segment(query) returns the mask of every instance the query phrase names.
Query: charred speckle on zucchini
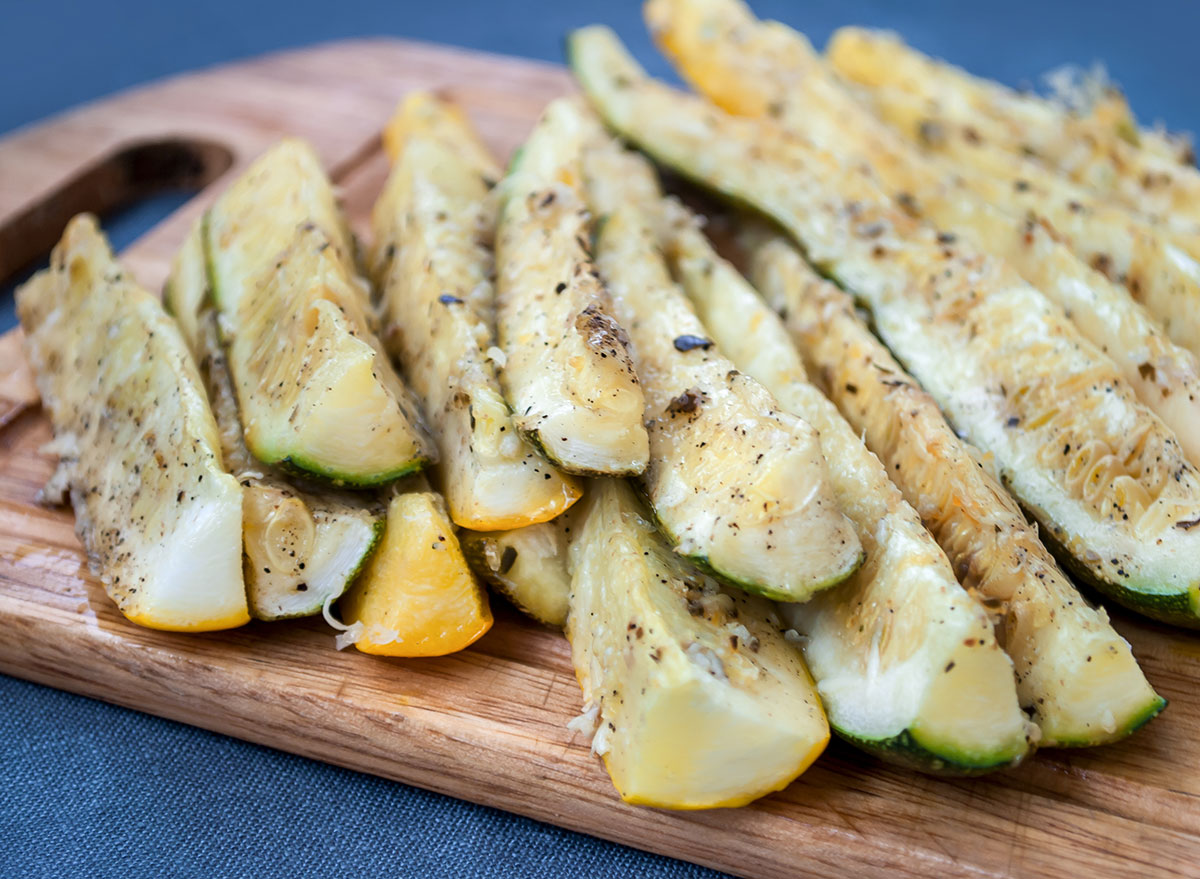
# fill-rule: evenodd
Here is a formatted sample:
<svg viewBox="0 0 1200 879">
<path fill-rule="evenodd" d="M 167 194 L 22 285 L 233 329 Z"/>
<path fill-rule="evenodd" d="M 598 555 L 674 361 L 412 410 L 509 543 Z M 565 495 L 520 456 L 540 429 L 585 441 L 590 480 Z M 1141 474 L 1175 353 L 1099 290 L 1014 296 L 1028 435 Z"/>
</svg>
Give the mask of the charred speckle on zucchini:
<svg viewBox="0 0 1200 879">
<path fill-rule="evenodd" d="M 673 343 L 676 350 L 682 352 L 686 352 L 698 348 L 702 350 L 706 350 L 714 345 L 712 341 L 702 336 L 685 334 L 675 338 Z"/>
</svg>

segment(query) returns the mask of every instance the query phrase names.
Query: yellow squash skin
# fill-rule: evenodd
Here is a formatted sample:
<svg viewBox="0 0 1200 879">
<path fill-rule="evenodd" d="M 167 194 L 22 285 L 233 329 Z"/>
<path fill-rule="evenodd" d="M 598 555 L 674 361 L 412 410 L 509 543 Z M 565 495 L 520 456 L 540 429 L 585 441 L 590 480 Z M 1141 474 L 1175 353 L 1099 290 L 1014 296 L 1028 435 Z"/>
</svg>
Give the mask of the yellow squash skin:
<svg viewBox="0 0 1200 879">
<path fill-rule="evenodd" d="M 1110 360 L 1083 338 L 1061 310 L 1002 263 L 950 242 L 890 204 L 866 172 L 814 147 L 769 121 L 730 116 L 707 103 L 649 80 L 608 31 L 587 28 L 571 37 L 572 66 L 607 122 L 660 160 L 732 199 L 747 203 L 775 219 L 804 247 L 810 260 L 869 306 L 882 338 L 933 396 L 955 427 L 992 457 L 1005 484 L 1043 526 L 1043 534 L 1061 548 L 1063 561 L 1119 601 L 1150 616 L 1190 626 L 1200 624 L 1200 476 L 1168 429 L 1136 397 Z"/>
<path fill-rule="evenodd" d="M 579 484 L 542 458 L 519 434 L 503 396 L 493 360 L 493 257 L 487 242 L 496 224 L 495 203 L 490 190 L 500 174 L 462 112 L 427 92 L 413 92 L 402 103 L 388 127 L 388 143 L 395 156 L 391 175 L 373 211 L 374 242 L 370 262 L 381 297 L 385 345 L 396 357 L 427 418 L 440 455 L 434 475 L 456 525 L 477 530 L 513 529 L 555 518 L 580 497 Z"/>
<path fill-rule="evenodd" d="M 486 593 L 469 569 L 440 496 L 424 488 L 395 493 L 388 506 L 386 526 L 380 544 L 361 575 L 339 603 L 339 610 L 355 646 L 360 652 L 395 657 L 441 656 L 462 650 L 484 635 L 493 623 Z"/>
<path fill-rule="evenodd" d="M 1080 331 L 1115 362 L 1140 399 L 1172 429 L 1192 464 L 1200 463 L 1200 363 L 1192 351 L 1173 342 L 1168 332 L 1121 286 L 1081 261 L 1043 224 L 999 210 L 967 187 L 960 177 L 946 173 L 851 96 L 803 36 L 780 23 L 758 21 L 740 0 L 654 0 L 646 5 L 646 15 L 656 39 L 684 75 L 701 92 L 732 114 L 770 118 L 822 149 L 868 163 L 886 189 L 908 213 L 925 217 L 947 234 L 1008 262 L 1028 281 L 1064 309 Z M 1192 317 L 1177 308 L 1162 318 L 1179 332 Z"/>
<path fill-rule="evenodd" d="M 885 466 L 888 474 L 919 514 L 950 559 L 960 580 L 995 613 L 1004 647 L 1014 661 L 1021 704 L 1031 710 L 1045 746 L 1101 745 L 1124 737 L 1156 715 L 1166 703 L 1148 684 L 1126 641 L 1111 627 L 1105 613 L 1088 605 L 1051 557 L 1013 500 L 981 464 L 979 453 L 957 438 L 930 397 L 916 385 L 854 314 L 851 297 L 815 275 L 793 247 L 776 237 L 759 245 L 752 259 L 756 282 L 775 308 L 787 314 L 787 325 L 832 400 Z"/>
<path fill-rule="evenodd" d="M 609 296 L 595 270 L 589 250 L 590 226 L 581 185 L 580 162 L 585 116 L 577 98 L 551 101 L 513 162 L 502 185 L 500 219 L 496 234 L 497 289 L 497 336 L 506 361 L 500 376 L 517 426 L 552 461 L 566 471 L 591 475 L 634 475 L 646 468 L 649 441 L 642 420 L 644 404 L 642 389 L 626 349 L 624 332 L 612 315 Z"/>
<path fill-rule="evenodd" d="M 93 217 L 81 215 L 72 220 L 52 255 L 50 266 L 17 291 L 17 307 L 42 401 L 52 421 L 61 468 L 55 483 L 64 479 L 76 514 L 76 529 L 110 597 L 129 620 L 153 629 L 199 632 L 237 627 L 249 619 L 242 577 L 242 495 L 236 481 L 223 469 L 218 431 L 195 366 L 179 330 L 154 297 L 142 290 L 115 260 Z"/>
<path fill-rule="evenodd" d="M 585 716 L 594 720 L 593 750 L 602 757 L 617 790 L 625 802 L 662 808 L 693 809 L 739 806 L 786 786 L 818 757 L 828 743 L 829 727 L 801 656 L 779 633 L 769 602 L 735 591 L 727 591 L 675 555 L 665 543 L 627 482 L 599 479 L 589 485 L 570 544 L 571 591 L 567 633 L 585 702 Z"/>
<path fill-rule="evenodd" d="M 707 332 L 670 276 L 648 219 L 630 194 L 638 185 L 637 159 L 603 139 L 587 162 L 589 201 L 603 222 L 597 244 L 597 263 L 611 290 L 615 313 L 629 332 L 632 352 L 645 389 L 651 455 L 641 484 L 663 529 L 678 551 L 746 589 L 780 600 L 802 600 L 847 578 L 862 560 L 858 538 L 834 500 L 816 432 L 805 422 L 782 410 L 759 383 L 741 373 L 713 346 Z"/>
<path fill-rule="evenodd" d="M 1090 113 L 1074 112 L 1039 97 L 1017 93 L 997 83 L 973 76 L 960 69 L 933 59 L 906 45 L 894 34 L 847 26 L 836 31 L 826 50 L 831 64 L 843 77 L 866 88 L 904 91 L 948 124 L 1015 155 L 1032 158 L 1124 206 L 1166 218 L 1173 216 L 1194 222 L 1200 219 L 1200 174 L 1192 161 L 1182 160 L 1178 148 L 1163 152 L 1138 146 L 1136 129 L 1121 95 L 1110 92 L 1094 96 Z"/>
<path fill-rule="evenodd" d="M 220 326 L 239 403 L 246 444 L 255 456 L 267 463 L 280 463 L 349 486 L 366 487 L 385 483 L 422 467 L 436 455 L 409 394 L 376 337 L 365 286 L 355 273 L 353 243 L 334 202 L 332 188 L 311 149 L 301 141 L 285 140 L 259 158 L 218 200 L 207 213 L 205 243 L 214 303 L 220 314 Z"/>
</svg>

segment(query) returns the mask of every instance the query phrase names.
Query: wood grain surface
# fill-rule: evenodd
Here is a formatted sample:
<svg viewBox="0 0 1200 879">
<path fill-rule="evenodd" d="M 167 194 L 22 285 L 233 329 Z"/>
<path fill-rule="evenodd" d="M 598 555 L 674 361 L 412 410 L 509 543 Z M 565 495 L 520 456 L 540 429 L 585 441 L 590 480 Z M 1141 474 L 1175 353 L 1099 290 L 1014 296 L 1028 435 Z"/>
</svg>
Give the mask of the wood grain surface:
<svg viewBox="0 0 1200 879">
<path fill-rule="evenodd" d="M 1100 749 L 1042 752 L 1013 771 L 977 780 L 941 780 L 889 767 L 835 742 L 813 768 L 786 790 L 740 810 L 675 813 L 622 805 L 586 742 L 565 727 L 582 706 L 564 638 L 498 606 L 496 627 L 470 650 L 439 660 L 387 660 L 333 649 L 333 633 L 318 621 L 252 625 L 230 632 L 197 636 L 160 633 L 126 623 L 87 569 L 69 511 L 44 508 L 36 498 L 54 463 L 38 450 L 51 437 L 13 332 L 0 341 L 0 670 L 9 674 L 746 876 L 959 877 L 1191 877 L 1200 874 L 1200 651 L 1196 636 L 1119 615 L 1115 622 L 1170 705 L 1161 717 L 1126 742 Z M 188 223 L 230 176 L 285 132 L 309 137 L 342 188 L 347 208 L 360 233 L 385 171 L 377 134 L 399 96 L 415 87 L 436 87 L 462 103 L 501 158 L 523 139 L 544 102 L 572 87 L 560 67 L 391 40 L 370 40 L 317 47 L 180 77 L 89 106 L 0 140 L 0 278 L 45 252 L 71 212 L 111 208 L 161 186 L 208 187 L 123 255 L 146 286 L 157 290 Z"/>
</svg>

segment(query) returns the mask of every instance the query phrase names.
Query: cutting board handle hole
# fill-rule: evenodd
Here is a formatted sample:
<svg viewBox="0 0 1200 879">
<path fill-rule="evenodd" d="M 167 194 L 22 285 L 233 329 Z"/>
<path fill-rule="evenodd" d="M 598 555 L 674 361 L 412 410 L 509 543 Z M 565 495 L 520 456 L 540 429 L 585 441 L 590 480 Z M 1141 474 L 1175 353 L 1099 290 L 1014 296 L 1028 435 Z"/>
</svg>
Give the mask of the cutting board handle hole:
<svg viewBox="0 0 1200 879">
<path fill-rule="evenodd" d="M 103 217 L 135 205 L 140 201 L 168 191 L 197 192 L 223 174 L 233 163 L 233 152 L 223 145 L 207 140 L 172 138 L 162 140 L 134 142 L 117 149 L 107 156 L 88 166 L 14 215 L 0 218 L 0 288 L 6 287 L 11 279 L 34 266 L 44 264 L 70 218 L 81 212 L 91 212 Z"/>
</svg>

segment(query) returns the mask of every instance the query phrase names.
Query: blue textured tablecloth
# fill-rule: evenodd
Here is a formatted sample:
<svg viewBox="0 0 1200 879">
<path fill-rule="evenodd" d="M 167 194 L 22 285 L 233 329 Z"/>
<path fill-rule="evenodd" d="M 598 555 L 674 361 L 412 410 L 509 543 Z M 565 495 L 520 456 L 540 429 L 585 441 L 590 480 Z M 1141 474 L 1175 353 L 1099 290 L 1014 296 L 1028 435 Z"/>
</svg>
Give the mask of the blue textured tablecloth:
<svg viewBox="0 0 1200 879">
<path fill-rule="evenodd" d="M 126 877 L 478 876 L 710 877 L 718 874 L 470 804 L 0 676 L 0 879 L 31 876 Z M 510 4 L 480 0 L 457 2 L 213 0 L 188 5 L 160 0 L 73 4 L 21 0 L 0 4 L 0 133 L 87 100 L 175 72 L 271 50 L 357 35 L 392 34 L 557 61 L 567 29 L 597 20 L 614 26 L 656 75 L 668 73 L 643 32 L 637 4 L 542 0 Z M 1171 128 L 1200 129 L 1200 2 L 1144 2 L 872 0 L 790 2 L 758 0 L 755 11 L 802 28 L 819 46 L 837 25 L 856 23 L 895 28 L 919 47 L 1011 84 L 1036 83 L 1041 73 L 1061 64 L 1102 60 L 1129 95 L 1142 121 L 1164 120 Z M 107 221 L 116 245 L 125 245 L 181 202 L 164 195 Z M 0 331 L 13 324 L 10 289 L 0 285 Z"/>
</svg>

